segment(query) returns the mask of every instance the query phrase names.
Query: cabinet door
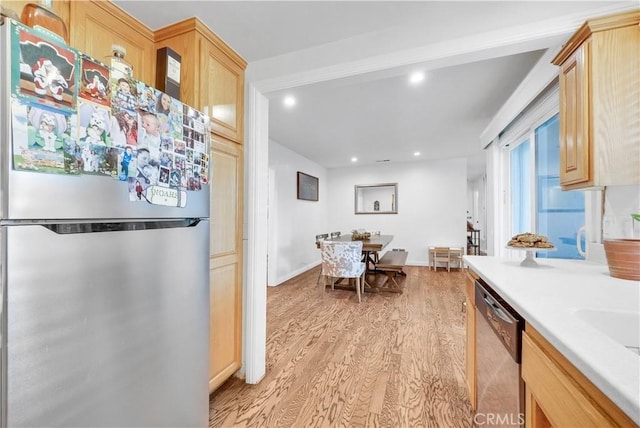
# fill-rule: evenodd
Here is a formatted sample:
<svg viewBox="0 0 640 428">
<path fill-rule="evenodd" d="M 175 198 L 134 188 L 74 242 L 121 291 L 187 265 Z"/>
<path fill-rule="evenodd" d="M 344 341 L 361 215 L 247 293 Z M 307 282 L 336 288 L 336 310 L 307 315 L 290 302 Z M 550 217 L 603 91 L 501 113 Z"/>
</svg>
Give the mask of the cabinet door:
<svg viewBox="0 0 640 428">
<path fill-rule="evenodd" d="M 588 182 L 591 178 L 590 139 L 588 124 L 588 67 L 589 43 L 585 42 L 562 66 L 560 77 L 560 184 L 564 186 Z"/>
<path fill-rule="evenodd" d="M 65 24 L 68 32 L 70 28 L 69 15 L 69 7 L 70 0 L 57 0 L 52 2 L 52 11 L 62 19 Z M 0 2 L 4 8 L 14 11 L 20 18 L 24 7 L 28 3 L 38 3 L 33 0 L 3 0 Z M 71 45 L 73 47 L 77 47 L 72 44 Z"/>
<path fill-rule="evenodd" d="M 243 147 L 235 143 L 215 136 L 212 145 L 212 175 L 210 265 L 210 377 L 209 387 L 212 392 L 241 367 L 242 311 L 242 214 L 243 192 Z"/>
<path fill-rule="evenodd" d="M 475 286 L 475 280 L 479 277 L 473 270 L 467 269 L 465 286 L 466 304 L 466 336 L 465 359 L 466 378 L 471 405 L 475 411 L 477 408 L 477 393 L 476 370 L 476 310 L 474 302 Z"/>
<path fill-rule="evenodd" d="M 527 324 L 526 331 L 522 333 L 522 362 L 521 375 L 525 382 L 526 396 L 526 427 L 538 428 L 559 427 L 631 427 L 636 426 L 615 404 L 598 389 L 559 352 L 536 331 Z"/>
<path fill-rule="evenodd" d="M 133 65 L 134 77 L 155 87 L 155 52 L 153 38 L 153 34 L 150 29 L 109 2 L 99 1 L 71 1 L 70 6 L 71 24 L 70 33 L 70 45 L 101 61 L 112 54 L 111 46 L 117 43 L 126 49 L 125 60 Z"/>
<path fill-rule="evenodd" d="M 205 112 L 209 114 L 212 120 L 212 128 L 213 132 L 239 143 L 243 141 L 243 113 L 244 73 L 243 69 L 233 62 L 222 49 L 202 39 L 202 45 L 203 56 L 206 60 L 203 69 L 206 74 L 201 79 L 201 97 L 200 104 Z"/>
</svg>

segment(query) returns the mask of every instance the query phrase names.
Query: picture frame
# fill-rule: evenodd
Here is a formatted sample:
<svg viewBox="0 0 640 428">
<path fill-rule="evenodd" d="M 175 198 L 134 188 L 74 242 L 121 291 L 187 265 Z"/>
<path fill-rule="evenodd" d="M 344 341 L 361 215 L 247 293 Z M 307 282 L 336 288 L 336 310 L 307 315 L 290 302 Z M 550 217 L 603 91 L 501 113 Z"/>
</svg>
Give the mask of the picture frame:
<svg viewBox="0 0 640 428">
<path fill-rule="evenodd" d="M 355 206 L 354 213 L 358 215 L 361 214 L 398 214 L 398 183 L 383 183 L 381 184 L 373 184 L 355 185 Z"/>
<path fill-rule="evenodd" d="M 319 182 L 318 178 L 299 171 L 297 173 L 297 199 L 302 200 L 315 201 L 319 201 L 318 192 L 319 186 Z"/>
</svg>

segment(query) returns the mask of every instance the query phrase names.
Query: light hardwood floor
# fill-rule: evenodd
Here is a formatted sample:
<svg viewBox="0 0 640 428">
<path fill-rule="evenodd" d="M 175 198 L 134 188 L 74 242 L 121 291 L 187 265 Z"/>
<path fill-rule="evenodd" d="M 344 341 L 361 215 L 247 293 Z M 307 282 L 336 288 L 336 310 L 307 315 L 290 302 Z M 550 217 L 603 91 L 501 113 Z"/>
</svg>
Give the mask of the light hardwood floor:
<svg viewBox="0 0 640 428">
<path fill-rule="evenodd" d="M 268 288 L 267 319 L 267 374 L 258 385 L 246 385 L 241 379 L 231 378 L 212 395 L 210 402 L 210 427 L 324 427 L 329 426 L 352 427 L 471 427 L 473 416 L 464 379 L 464 315 L 461 311 L 464 277 L 462 272 L 430 271 L 425 267 L 406 267 L 407 277 L 400 279 L 404 294 L 366 293 L 359 305 L 354 291 L 327 289 L 324 293 L 316 283 L 318 269 L 312 269 L 279 286 Z"/>
</svg>

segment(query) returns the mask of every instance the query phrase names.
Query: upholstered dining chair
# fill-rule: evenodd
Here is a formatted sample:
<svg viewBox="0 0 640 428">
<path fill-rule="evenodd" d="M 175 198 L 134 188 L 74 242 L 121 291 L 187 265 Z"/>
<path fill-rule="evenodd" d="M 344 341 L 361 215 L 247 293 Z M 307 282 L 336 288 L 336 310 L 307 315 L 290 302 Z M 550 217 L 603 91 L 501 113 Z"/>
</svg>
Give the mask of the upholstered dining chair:
<svg viewBox="0 0 640 428">
<path fill-rule="evenodd" d="M 361 300 L 361 294 L 364 290 L 364 275 L 366 268 L 365 263 L 361 262 L 361 258 L 363 243 L 362 241 L 339 242 L 335 241 L 321 241 L 322 272 L 325 277 L 323 284 L 323 291 L 326 284 L 326 277 L 331 280 L 333 290 L 336 278 L 351 278 L 356 279 L 356 291 L 359 303 Z"/>
<path fill-rule="evenodd" d="M 433 257 L 434 271 L 437 271 L 437 266 L 438 262 L 446 264 L 447 269 L 450 273 L 450 263 L 451 265 L 449 247 L 435 247 L 433 253 Z"/>
<path fill-rule="evenodd" d="M 319 245 L 321 241 L 328 239 L 329 235 L 330 234 L 319 234 L 321 235 L 316 235 L 315 240 L 316 238 L 316 243 L 317 247 Z M 322 276 L 322 266 L 319 272 L 316 284 L 318 284 L 319 283 Z"/>
</svg>

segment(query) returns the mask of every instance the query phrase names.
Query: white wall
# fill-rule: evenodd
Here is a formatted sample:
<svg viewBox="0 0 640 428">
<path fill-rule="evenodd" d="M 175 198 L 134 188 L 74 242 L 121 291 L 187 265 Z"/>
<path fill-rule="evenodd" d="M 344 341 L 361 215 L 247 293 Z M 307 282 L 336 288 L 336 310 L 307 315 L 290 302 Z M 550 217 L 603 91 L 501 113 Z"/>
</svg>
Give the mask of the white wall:
<svg viewBox="0 0 640 428">
<path fill-rule="evenodd" d="M 269 140 L 269 163 L 268 246 L 268 285 L 272 286 L 277 285 L 315 266 L 320 263 L 320 254 L 315 245 L 315 236 L 322 233 L 329 233 L 327 214 L 329 205 L 328 196 L 327 170 L 321 166 L 279 144 L 273 140 Z M 319 178 L 319 201 L 297 200 L 297 170 Z"/>
<path fill-rule="evenodd" d="M 604 214 L 602 227 L 604 239 L 614 239 L 627 238 L 640 239 L 640 223 L 632 220 L 631 215 L 640 213 L 640 185 L 628 185 L 626 186 L 608 186 L 605 191 Z"/>
<path fill-rule="evenodd" d="M 404 248 L 409 252 L 408 265 L 427 265 L 427 252 L 429 246 L 451 246 L 462 247 L 466 245 L 466 159 L 441 160 L 333 169 L 328 171 L 328 197 L 330 208 L 328 212 L 328 224 L 331 230 L 349 233 L 354 229 L 361 229 L 395 235 L 388 248 Z M 372 184 L 378 183 L 398 183 L 398 195 L 397 200 L 398 214 L 354 214 L 355 185 Z"/>
</svg>

